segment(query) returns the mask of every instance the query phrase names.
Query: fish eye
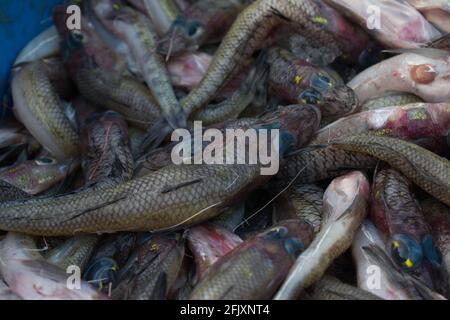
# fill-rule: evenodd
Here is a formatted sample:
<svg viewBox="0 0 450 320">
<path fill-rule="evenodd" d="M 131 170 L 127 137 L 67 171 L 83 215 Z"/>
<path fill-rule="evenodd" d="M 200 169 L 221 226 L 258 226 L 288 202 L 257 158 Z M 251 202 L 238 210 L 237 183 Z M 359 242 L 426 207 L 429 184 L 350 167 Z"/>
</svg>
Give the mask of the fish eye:
<svg viewBox="0 0 450 320">
<path fill-rule="evenodd" d="M 333 83 L 331 79 L 323 74 L 319 73 L 317 73 L 313 75 L 311 79 L 311 85 L 312 87 L 320 92 L 322 92 L 333 87 Z"/>
<path fill-rule="evenodd" d="M 200 36 L 203 32 L 203 28 L 201 24 L 199 22 L 195 21 L 193 22 L 188 22 L 186 25 L 186 31 L 189 37 L 194 38 L 196 38 Z"/>
<path fill-rule="evenodd" d="M 102 257 L 93 261 L 92 263 L 87 266 L 83 279 L 86 281 L 99 288 L 107 287 L 111 283 L 115 283 L 117 273 L 119 268 L 117 262 L 110 258 L 106 257 Z"/>
<path fill-rule="evenodd" d="M 422 247 L 424 254 L 427 259 L 432 265 L 434 267 L 438 267 L 440 266 L 442 262 L 442 258 L 441 254 L 439 250 L 435 245 L 432 235 L 428 235 L 423 238 L 422 243 Z"/>
<path fill-rule="evenodd" d="M 307 90 L 306 90 L 300 95 L 299 100 L 301 104 L 305 105 L 309 104 L 310 105 L 318 105 L 322 104 L 322 95 L 317 90 L 313 89 L 309 89 Z"/>
<path fill-rule="evenodd" d="M 288 234 L 288 229 L 285 227 L 278 227 L 269 231 L 264 237 L 264 239 L 269 240 L 279 240 L 286 237 Z"/>
<path fill-rule="evenodd" d="M 35 163 L 40 166 L 51 165 L 56 163 L 56 159 L 48 157 L 43 157 L 35 159 Z"/>
<path fill-rule="evenodd" d="M 423 255 L 421 247 L 417 241 L 409 235 L 394 235 L 390 243 L 390 250 L 391 256 L 394 262 L 400 267 L 405 270 L 412 270 L 419 266 L 422 261 Z"/>
<path fill-rule="evenodd" d="M 296 258 L 301 254 L 304 248 L 302 243 L 301 242 L 298 238 L 289 238 L 284 241 L 284 248 L 289 255 Z"/>
<path fill-rule="evenodd" d="M 71 41 L 72 39 L 74 43 L 82 43 L 84 39 L 84 36 L 82 32 L 77 30 L 75 30 L 70 33 L 71 37 Z"/>
</svg>

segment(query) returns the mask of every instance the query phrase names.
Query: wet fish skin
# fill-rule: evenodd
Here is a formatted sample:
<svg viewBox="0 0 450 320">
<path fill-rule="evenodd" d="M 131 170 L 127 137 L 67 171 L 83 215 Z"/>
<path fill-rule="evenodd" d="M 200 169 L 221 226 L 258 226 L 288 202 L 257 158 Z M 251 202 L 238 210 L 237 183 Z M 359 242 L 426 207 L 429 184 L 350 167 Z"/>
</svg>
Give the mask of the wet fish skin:
<svg viewBox="0 0 450 320">
<path fill-rule="evenodd" d="M 387 162 L 390 166 L 399 171 L 421 188 L 445 204 L 450 205 L 450 167 L 450 161 L 441 157 L 423 148 L 408 142 L 393 138 L 373 136 L 361 135 L 342 138 L 333 142 L 333 147 L 343 150 L 366 154 L 375 157 L 380 160 Z"/>
<path fill-rule="evenodd" d="M 450 33 L 450 7 L 447 0 L 407 0 L 407 2 L 413 6 L 423 14 L 425 18 L 435 26 L 441 31 L 445 33 Z"/>
<path fill-rule="evenodd" d="M 305 252 L 297 258 L 286 279 L 274 299 L 279 300 L 293 299 L 298 297 L 301 292 L 320 279 L 333 261 L 350 247 L 353 241 L 354 236 L 365 217 L 367 213 L 370 190 L 370 185 L 365 175 L 358 171 L 354 171 L 342 176 L 334 179 L 325 192 L 324 197 L 324 203 L 322 211 L 323 215 L 321 229 Z"/>
<path fill-rule="evenodd" d="M 283 280 L 294 260 L 301 250 L 308 247 L 312 237 L 312 229 L 308 224 L 300 220 L 287 220 L 246 241 L 224 256 L 211 267 L 203 279 L 199 282 L 190 296 L 190 300 L 208 300 L 213 299 L 230 300 L 269 299 Z M 292 249 L 297 253 L 288 252 L 289 245 L 297 243 Z"/>
<path fill-rule="evenodd" d="M 436 242 L 436 245 L 439 249 L 441 256 L 441 264 L 440 271 L 442 275 L 441 281 L 438 286 L 448 299 L 450 296 L 450 208 L 434 199 L 430 198 L 421 202 L 421 203 L 426 221 L 430 224 L 434 238 Z"/>
<path fill-rule="evenodd" d="M 310 288 L 306 290 L 307 299 L 318 300 L 381 300 L 381 298 L 369 292 L 347 284 L 332 276 L 326 275 Z"/>
<path fill-rule="evenodd" d="M 402 106 L 413 103 L 419 103 L 424 101 L 418 97 L 412 94 L 406 93 L 392 93 L 381 97 L 368 100 L 362 105 L 361 110 L 362 112 L 386 107 L 398 106 Z"/>
<path fill-rule="evenodd" d="M 404 53 L 385 60 L 364 70 L 351 80 L 347 85 L 354 90 L 361 104 L 363 104 L 370 99 L 379 97 L 393 91 L 413 94 L 430 103 L 449 102 L 449 95 L 447 89 L 449 84 L 450 64 L 450 55 L 443 55 L 437 56 L 427 53 L 429 49 L 418 49 L 417 53 L 411 52 Z"/>
<path fill-rule="evenodd" d="M 319 107 L 324 117 L 337 117 L 354 112 L 358 106 L 358 102 L 355 94 L 352 89 L 336 81 L 333 76 L 324 69 L 313 65 L 304 60 L 296 58 L 293 54 L 286 50 L 279 47 L 272 47 L 268 53 L 268 62 L 270 65 L 269 80 L 271 92 L 276 95 L 291 103 L 312 104 Z"/>
<path fill-rule="evenodd" d="M 60 49 L 59 45 L 60 39 L 56 29 L 53 25 L 45 30 L 37 36 L 25 46 L 19 54 L 14 62 L 14 66 L 17 66 L 26 63 L 32 62 L 58 54 Z"/>
<path fill-rule="evenodd" d="M 32 237 L 14 233 L 8 233 L 5 239 L 0 242 L 0 257 L 3 262 L 0 266 L 0 271 L 3 277 L 8 284 L 11 291 L 24 299 L 39 300 L 56 300 L 73 299 L 84 300 L 103 299 L 104 297 L 93 289 L 88 283 L 81 282 L 81 290 L 72 290 L 67 287 L 67 280 L 69 275 L 63 270 L 45 261 L 36 246 L 35 241 Z"/>
<path fill-rule="evenodd" d="M 179 9 L 173 0 L 142 0 L 146 12 L 152 21 L 158 34 L 162 35 L 169 31 L 170 27 L 181 14 Z"/>
<path fill-rule="evenodd" d="M 79 151 L 78 149 L 79 139 L 77 134 L 64 113 L 61 100 L 53 89 L 45 69 L 40 61 L 26 65 L 13 76 L 12 85 L 13 98 L 15 103 L 14 112 L 19 119 L 27 128 L 30 132 L 53 156 L 59 160 L 63 160 L 77 155 Z"/>
<path fill-rule="evenodd" d="M 372 188 L 373 192 L 372 197 L 371 216 L 372 220 L 382 235 L 388 255 L 396 264 L 406 272 L 413 274 L 419 278 L 431 288 L 433 288 L 433 282 L 431 266 L 431 261 L 428 261 L 424 246 L 424 242 L 427 237 L 431 237 L 431 228 L 426 222 L 421 208 L 411 189 L 411 183 L 407 178 L 396 171 L 392 169 L 382 169 L 376 173 Z M 434 246 L 433 239 L 430 244 Z M 433 259 L 432 263 L 437 263 Z"/>
<path fill-rule="evenodd" d="M 370 170 L 376 167 L 377 160 L 372 157 L 349 152 L 328 146 L 310 146 L 293 153 L 286 158 L 286 165 L 282 167 L 277 176 L 277 183 L 282 187 L 295 178 L 295 184 L 305 184 L 314 183 L 324 179 L 333 178 L 339 175 L 352 170 Z"/>
<path fill-rule="evenodd" d="M 371 134 L 379 136 L 389 136 L 411 141 L 426 138 L 439 138 L 445 135 L 450 127 L 450 103 L 417 103 L 404 106 L 398 106 L 382 108 L 358 113 L 342 118 L 319 130 L 312 144 L 325 144 L 339 138 L 353 135 L 366 134 Z"/>
</svg>

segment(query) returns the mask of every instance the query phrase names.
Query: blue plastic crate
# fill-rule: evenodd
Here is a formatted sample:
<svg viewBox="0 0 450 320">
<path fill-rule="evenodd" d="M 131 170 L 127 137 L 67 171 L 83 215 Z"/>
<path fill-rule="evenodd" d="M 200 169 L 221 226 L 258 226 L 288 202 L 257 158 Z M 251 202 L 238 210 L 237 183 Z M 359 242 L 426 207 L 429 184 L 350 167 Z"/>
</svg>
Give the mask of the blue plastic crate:
<svg viewBox="0 0 450 320">
<path fill-rule="evenodd" d="M 51 25 L 52 21 L 51 17 L 52 9 L 56 4 L 64 2 L 62 0 L 0 0 L 0 98 L 3 98 L 6 88 L 7 90 L 10 69 L 16 57 L 25 45 L 41 32 Z M 10 111 L 3 106 L 0 114 L 0 118 L 11 115 Z"/>
</svg>

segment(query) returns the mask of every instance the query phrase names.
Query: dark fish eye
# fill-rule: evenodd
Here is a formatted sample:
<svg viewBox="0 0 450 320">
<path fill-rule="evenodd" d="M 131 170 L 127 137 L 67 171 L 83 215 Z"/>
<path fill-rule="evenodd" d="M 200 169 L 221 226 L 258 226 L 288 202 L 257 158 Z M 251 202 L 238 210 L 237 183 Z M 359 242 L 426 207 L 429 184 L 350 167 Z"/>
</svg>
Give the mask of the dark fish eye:
<svg viewBox="0 0 450 320">
<path fill-rule="evenodd" d="M 323 74 L 317 73 L 318 74 L 314 74 L 311 79 L 311 85 L 312 87 L 320 92 L 322 92 L 329 89 L 333 87 L 333 83 L 331 79 Z"/>
<path fill-rule="evenodd" d="M 427 259 L 433 266 L 434 267 L 438 267 L 441 265 L 442 261 L 442 257 L 440 252 L 437 247 L 436 248 L 432 235 L 428 235 L 423 238 L 422 243 L 422 247 L 424 254 Z"/>
<path fill-rule="evenodd" d="M 43 157 L 35 159 L 35 163 L 40 166 L 42 166 L 54 164 L 56 163 L 56 160 L 53 158 L 46 157 Z"/>
<path fill-rule="evenodd" d="M 84 39 L 84 37 L 83 33 L 77 30 L 73 30 L 75 31 L 72 31 L 70 35 L 71 35 L 71 41 L 72 39 L 74 43 L 82 43 Z"/>
<path fill-rule="evenodd" d="M 415 239 L 408 235 L 401 234 L 399 235 L 394 235 L 390 243 L 390 253 L 393 260 L 398 266 L 405 270 L 410 270 L 414 269 L 420 265 L 422 261 L 423 255 L 421 247 L 419 243 Z"/>
<path fill-rule="evenodd" d="M 202 26 L 199 22 L 195 21 L 193 22 L 188 22 L 186 25 L 186 31 L 189 37 L 195 38 L 199 36 L 203 31 L 203 27 Z"/>
<path fill-rule="evenodd" d="M 289 238 L 284 241 L 284 248 L 289 255 L 296 258 L 301 254 L 304 248 L 300 240 L 296 238 Z"/>
<path fill-rule="evenodd" d="M 300 95 L 299 100 L 301 104 L 306 105 L 318 105 L 322 104 L 322 95 L 317 90 L 313 89 L 309 89 L 307 90 L 306 90 Z"/>
<path fill-rule="evenodd" d="M 288 234 L 288 229 L 285 227 L 278 227 L 269 231 L 264 237 L 264 239 L 269 240 L 279 240 L 285 238 Z"/>
<path fill-rule="evenodd" d="M 110 258 L 104 257 L 95 260 L 87 266 L 86 270 L 83 277 L 84 280 L 99 288 L 107 287 L 110 283 L 114 283 L 116 279 L 116 275 L 119 268 L 117 262 Z"/>
</svg>

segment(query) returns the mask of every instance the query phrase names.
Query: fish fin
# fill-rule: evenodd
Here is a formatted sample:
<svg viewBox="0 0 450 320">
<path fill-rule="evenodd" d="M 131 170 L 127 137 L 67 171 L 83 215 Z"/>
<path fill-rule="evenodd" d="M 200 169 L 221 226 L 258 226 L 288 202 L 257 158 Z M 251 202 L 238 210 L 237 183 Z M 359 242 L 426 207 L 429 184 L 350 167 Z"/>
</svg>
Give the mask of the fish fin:
<svg viewBox="0 0 450 320">
<path fill-rule="evenodd" d="M 278 17 L 287 22 L 292 22 L 292 20 L 291 19 L 287 17 L 283 14 L 277 9 L 273 7 L 271 7 L 270 10 L 272 13 L 273 14 Z"/>
<path fill-rule="evenodd" d="M 155 284 L 155 288 L 151 294 L 149 298 L 149 300 L 164 300 L 166 299 L 167 289 L 167 276 L 165 272 L 161 272 L 163 273 L 160 273 L 157 279 Z"/>
<path fill-rule="evenodd" d="M 137 156 L 137 160 L 143 156 L 148 152 L 156 148 L 161 145 L 164 140 L 165 140 L 166 136 L 172 132 L 172 128 L 170 126 L 164 118 L 162 118 L 148 130 L 147 134 L 143 138 L 140 146 L 141 152 Z"/>
<path fill-rule="evenodd" d="M 441 49 L 433 48 L 429 48 L 423 47 L 425 48 L 417 48 L 401 49 L 383 50 L 382 52 L 388 53 L 401 54 L 406 53 L 415 54 L 435 59 L 446 58 L 450 57 L 450 52 Z"/>
<path fill-rule="evenodd" d="M 202 182 L 203 180 L 203 178 L 198 178 L 188 181 L 184 181 L 174 185 L 170 185 L 163 188 L 160 192 L 163 194 L 175 191 L 182 188 L 198 183 Z"/>
<path fill-rule="evenodd" d="M 450 48 L 450 33 L 447 33 L 431 41 L 427 44 L 427 47 L 432 48 L 440 49 L 445 48 Z"/>
</svg>

